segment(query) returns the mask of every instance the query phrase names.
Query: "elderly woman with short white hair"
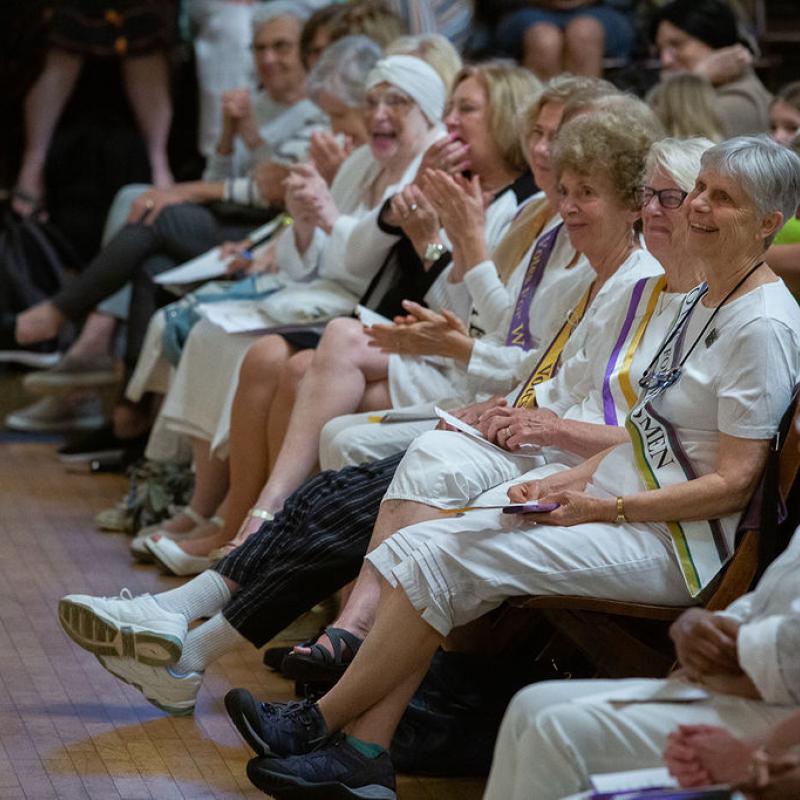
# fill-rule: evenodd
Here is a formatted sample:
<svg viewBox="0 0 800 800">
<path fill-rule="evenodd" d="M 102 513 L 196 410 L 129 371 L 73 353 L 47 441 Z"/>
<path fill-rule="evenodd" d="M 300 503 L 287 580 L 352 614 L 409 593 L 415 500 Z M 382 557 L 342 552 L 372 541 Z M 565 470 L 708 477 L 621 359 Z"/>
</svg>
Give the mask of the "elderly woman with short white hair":
<svg viewBox="0 0 800 800">
<path fill-rule="evenodd" d="M 742 137 L 716 146 L 705 153 L 697 183 L 687 199 L 690 249 L 701 260 L 707 281 L 687 295 L 671 329 L 641 379 L 641 393 L 626 422 L 631 439 L 555 476 L 509 486 L 511 501 L 557 505 L 545 513 L 504 515 L 498 510 L 480 510 L 455 520 L 422 523 L 397 532 L 367 557 L 385 579 L 375 624 L 341 680 L 319 702 L 285 712 L 279 706 L 236 703 L 238 723 L 247 720 L 262 757 L 248 765 L 248 776 L 264 791 L 296 789 L 298 798 L 323 781 L 393 793 L 394 777 L 387 749 L 396 725 L 436 649 L 454 626 L 470 622 L 513 595 L 570 593 L 622 600 L 689 605 L 698 601 L 732 554 L 737 523 L 763 471 L 769 444 L 800 375 L 800 308 L 762 258 L 780 224 L 800 204 L 800 158 L 764 137 Z M 555 777 L 551 758 L 527 758 L 518 797 L 557 798 L 584 786 L 587 777 L 571 763 Z M 346 726 L 346 741 L 335 735 Z"/>
</svg>

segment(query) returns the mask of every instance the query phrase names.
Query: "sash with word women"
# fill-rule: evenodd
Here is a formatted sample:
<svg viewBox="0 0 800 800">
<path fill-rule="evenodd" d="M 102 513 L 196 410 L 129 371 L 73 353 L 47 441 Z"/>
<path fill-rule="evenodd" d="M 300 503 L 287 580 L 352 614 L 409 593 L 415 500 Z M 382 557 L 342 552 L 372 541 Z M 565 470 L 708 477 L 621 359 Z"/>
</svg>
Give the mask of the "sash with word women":
<svg viewBox="0 0 800 800">
<path fill-rule="evenodd" d="M 658 401 L 661 394 L 679 379 L 685 337 L 691 312 L 706 291 L 706 285 L 701 285 L 688 293 L 655 361 L 643 378 L 643 388 L 636 404 L 628 416 L 626 426 L 631 436 L 636 465 L 647 488 L 654 489 L 679 484 L 698 477 L 680 441 L 675 428 L 658 410 Z M 679 564 L 692 597 L 698 596 L 717 574 L 730 557 L 731 553 L 719 519 L 692 521 L 668 521 L 667 524 Z"/>
</svg>

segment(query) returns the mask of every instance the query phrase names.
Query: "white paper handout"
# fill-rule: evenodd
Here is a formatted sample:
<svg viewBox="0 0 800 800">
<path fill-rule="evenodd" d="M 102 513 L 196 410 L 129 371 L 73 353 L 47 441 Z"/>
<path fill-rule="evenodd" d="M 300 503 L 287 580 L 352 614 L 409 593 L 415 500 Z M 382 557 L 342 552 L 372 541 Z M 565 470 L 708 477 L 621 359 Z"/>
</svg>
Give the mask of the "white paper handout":
<svg viewBox="0 0 800 800">
<path fill-rule="evenodd" d="M 232 256 L 221 257 L 220 247 L 216 247 L 199 256 L 186 262 L 179 266 L 161 273 L 154 278 L 154 282 L 163 285 L 178 285 L 203 282 L 224 276 Z M 279 216 L 249 234 L 249 239 L 254 242 L 258 242 L 271 235 L 284 222 L 284 215 Z"/>
<path fill-rule="evenodd" d="M 591 775 L 590 780 L 592 788 L 598 792 L 615 792 L 627 790 L 642 790 L 652 788 L 671 787 L 678 787 L 677 783 L 665 767 L 655 768 Z"/>
<path fill-rule="evenodd" d="M 445 422 L 457 430 L 483 443 L 485 446 L 493 448 L 508 455 L 532 458 L 539 458 L 540 448 L 535 446 L 526 447 L 517 451 L 511 452 L 502 448 L 486 439 L 479 430 L 469 425 L 436 405 L 435 409 L 436 415 Z"/>
<path fill-rule="evenodd" d="M 640 679 L 631 682 L 626 686 L 576 698 L 572 702 L 576 704 L 585 704 L 608 703 L 614 704 L 645 703 L 689 703 L 707 700 L 710 695 L 702 686 L 677 678 L 667 679 Z"/>
</svg>

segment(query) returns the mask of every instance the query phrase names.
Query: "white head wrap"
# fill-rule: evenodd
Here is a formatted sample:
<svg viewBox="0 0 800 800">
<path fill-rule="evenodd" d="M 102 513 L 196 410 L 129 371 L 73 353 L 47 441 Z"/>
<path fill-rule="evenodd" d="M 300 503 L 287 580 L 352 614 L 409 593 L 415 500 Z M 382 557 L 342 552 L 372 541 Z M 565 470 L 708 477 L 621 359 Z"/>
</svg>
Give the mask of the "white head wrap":
<svg viewBox="0 0 800 800">
<path fill-rule="evenodd" d="M 441 77 L 429 64 L 417 57 L 405 55 L 391 55 L 379 61 L 368 75 L 366 85 L 367 91 L 382 82 L 388 82 L 407 94 L 412 98 L 429 121 L 435 125 L 441 121 L 446 99 L 446 89 Z"/>
</svg>

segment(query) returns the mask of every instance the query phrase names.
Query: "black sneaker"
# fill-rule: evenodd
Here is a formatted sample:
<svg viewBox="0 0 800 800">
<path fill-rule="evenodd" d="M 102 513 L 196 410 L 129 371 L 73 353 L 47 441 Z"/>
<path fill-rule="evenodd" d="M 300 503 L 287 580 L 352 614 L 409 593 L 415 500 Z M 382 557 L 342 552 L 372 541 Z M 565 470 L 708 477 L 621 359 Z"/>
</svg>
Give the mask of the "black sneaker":
<svg viewBox="0 0 800 800">
<path fill-rule="evenodd" d="M 116 462 L 123 466 L 133 462 L 142 455 L 147 441 L 147 435 L 137 437 L 133 439 L 121 439 L 115 436 L 111 425 L 106 425 L 73 441 L 58 450 L 59 459 L 64 463 L 85 463 L 97 460 L 109 463 Z"/>
<path fill-rule="evenodd" d="M 280 672 L 284 658 L 293 650 L 293 646 L 283 646 L 279 647 L 268 648 L 264 651 L 263 658 L 264 665 L 276 672 Z"/>
<path fill-rule="evenodd" d="M 325 740 L 330 735 L 317 705 L 308 701 L 294 702 L 286 704 L 258 702 L 248 690 L 240 688 L 227 692 L 224 701 L 227 712 L 240 733 L 257 755 L 292 755 L 306 753 Z"/>
<path fill-rule="evenodd" d="M 255 786 L 278 800 L 290 800 L 296 798 L 322 798 L 326 800 L 396 800 L 395 773 L 387 750 L 374 758 L 368 758 L 351 746 L 343 735 L 340 734 L 310 753 L 279 758 L 273 756 L 252 759 L 247 766 L 247 776 Z"/>
</svg>

